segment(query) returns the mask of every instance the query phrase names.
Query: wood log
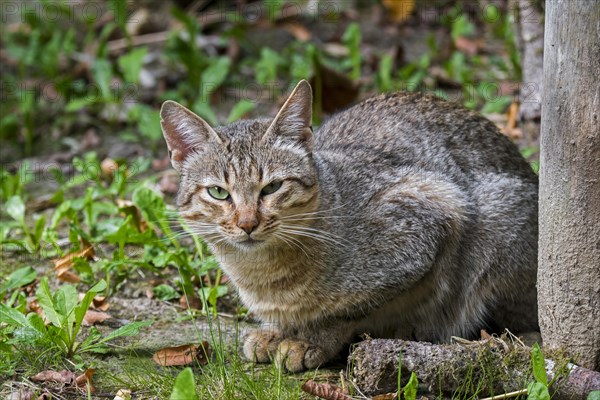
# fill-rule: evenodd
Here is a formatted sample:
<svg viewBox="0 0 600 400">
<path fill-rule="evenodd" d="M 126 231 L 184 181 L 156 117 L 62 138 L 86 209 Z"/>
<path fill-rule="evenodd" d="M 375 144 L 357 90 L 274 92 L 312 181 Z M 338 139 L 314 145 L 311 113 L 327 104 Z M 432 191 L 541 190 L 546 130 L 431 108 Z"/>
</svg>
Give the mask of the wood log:
<svg viewBox="0 0 600 400">
<path fill-rule="evenodd" d="M 420 390 L 435 396 L 442 394 L 446 397 L 466 397 L 474 395 L 479 397 L 496 396 L 526 388 L 528 383 L 534 381 L 531 364 L 531 349 L 522 345 L 513 345 L 497 338 L 486 340 L 456 344 L 436 344 L 389 339 L 374 339 L 361 342 L 355 345 L 348 359 L 352 381 L 363 394 L 370 395 L 393 392 L 398 389 L 398 366 L 401 365 L 400 374 L 401 385 L 405 385 L 412 371 L 419 379 Z M 550 388 L 553 400 L 569 399 L 574 400 L 585 400 L 590 391 L 600 389 L 600 373 L 574 365 L 556 353 L 554 360 L 546 359 L 546 370 L 549 382 L 556 377 Z"/>
</svg>

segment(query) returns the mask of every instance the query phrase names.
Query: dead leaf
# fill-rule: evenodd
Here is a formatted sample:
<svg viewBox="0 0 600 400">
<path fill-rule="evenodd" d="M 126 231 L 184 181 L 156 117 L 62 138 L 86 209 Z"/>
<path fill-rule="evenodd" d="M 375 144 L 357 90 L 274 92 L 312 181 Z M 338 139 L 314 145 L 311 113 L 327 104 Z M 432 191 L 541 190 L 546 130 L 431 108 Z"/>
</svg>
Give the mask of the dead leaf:
<svg viewBox="0 0 600 400">
<path fill-rule="evenodd" d="M 106 302 L 106 296 L 102 296 L 98 295 L 96 296 L 95 296 L 91 305 L 94 308 L 101 311 L 106 311 L 110 308 L 110 304 Z"/>
<path fill-rule="evenodd" d="M 507 111 L 507 121 L 505 126 L 499 129 L 501 132 L 513 140 L 517 140 L 521 138 L 522 134 L 521 129 L 517 127 L 518 118 L 519 112 L 519 104 L 516 102 L 512 102 Z"/>
<path fill-rule="evenodd" d="M 92 378 L 95 372 L 95 369 L 89 368 L 84 372 L 84 373 L 75 378 L 75 386 L 80 389 L 84 389 L 87 390 L 88 385 L 89 387 L 89 391 L 93 393 L 95 389 L 92 383 Z"/>
<path fill-rule="evenodd" d="M 372 400 L 397 400 L 398 398 L 398 393 L 396 392 L 392 393 L 388 393 L 377 395 L 372 398 Z"/>
<path fill-rule="evenodd" d="M 177 194 L 179 186 L 179 182 L 178 175 L 173 171 L 167 171 L 163 173 L 158 185 L 161 192 L 168 194 Z"/>
<path fill-rule="evenodd" d="M 134 205 L 132 201 L 129 200 L 117 199 L 117 205 L 122 213 L 125 215 L 131 215 L 134 223 L 137 229 L 141 232 L 145 232 L 148 227 L 147 222 L 143 218 L 139 209 Z"/>
<path fill-rule="evenodd" d="M 383 4 L 390 12 L 392 20 L 396 22 L 402 22 L 407 19 L 415 8 L 415 0 L 383 0 Z"/>
<path fill-rule="evenodd" d="M 113 400 L 130 400 L 131 398 L 131 390 L 127 389 L 119 389 L 116 394 Z"/>
<path fill-rule="evenodd" d="M 153 360 L 158 364 L 162 366 L 176 366 L 187 365 L 196 362 L 201 365 L 205 365 L 207 364 L 212 352 L 208 342 L 204 341 L 199 345 L 191 344 L 165 348 L 157 351 L 153 356 Z"/>
<path fill-rule="evenodd" d="M 301 389 L 305 392 L 310 394 L 321 398 L 327 400 L 351 400 L 352 398 L 347 393 L 344 389 L 332 384 L 326 383 L 319 383 L 313 380 L 308 380 L 302 385 Z"/>
<path fill-rule="evenodd" d="M 101 323 L 110 318 L 112 317 L 108 314 L 104 312 L 97 311 L 91 310 L 87 310 L 84 316 L 82 323 L 83 326 L 90 326 Z"/>
<path fill-rule="evenodd" d="M 32 381 L 41 382 L 53 382 L 62 383 L 67 385 L 71 385 L 75 380 L 76 376 L 73 372 L 66 370 L 58 371 L 46 370 L 35 375 L 30 378 Z"/>
<path fill-rule="evenodd" d="M 285 22 L 281 24 L 284 29 L 294 36 L 295 39 L 302 42 L 308 42 L 312 38 L 312 34 L 306 27 L 299 23 L 295 21 L 288 21 L 290 22 Z"/>
<path fill-rule="evenodd" d="M 473 56 L 478 54 L 481 48 L 483 47 L 484 43 L 483 39 L 479 38 L 480 39 L 471 39 L 464 37 L 457 37 L 454 43 L 456 49 L 467 55 Z"/>
<path fill-rule="evenodd" d="M 488 340 L 492 338 L 492 336 L 484 329 L 483 328 L 480 332 L 481 341 L 482 340 Z"/>
<path fill-rule="evenodd" d="M 196 296 L 191 296 L 193 297 L 187 296 L 182 296 L 180 299 L 180 304 L 183 309 L 187 309 L 189 308 L 199 310 L 203 309 L 202 308 L 202 302 L 200 298 Z"/>
<path fill-rule="evenodd" d="M 117 162 L 110 158 L 107 158 L 102 161 L 100 166 L 101 168 L 102 175 L 106 177 L 112 177 L 117 170 L 118 170 L 119 166 Z"/>
<path fill-rule="evenodd" d="M 54 260 L 54 269 L 59 279 L 67 282 L 76 283 L 80 281 L 80 279 L 78 275 L 70 271 L 76 258 L 83 258 L 88 260 L 92 260 L 95 254 L 93 246 L 91 244 L 82 241 L 82 249 L 76 252 L 70 253 L 63 257 Z"/>
</svg>

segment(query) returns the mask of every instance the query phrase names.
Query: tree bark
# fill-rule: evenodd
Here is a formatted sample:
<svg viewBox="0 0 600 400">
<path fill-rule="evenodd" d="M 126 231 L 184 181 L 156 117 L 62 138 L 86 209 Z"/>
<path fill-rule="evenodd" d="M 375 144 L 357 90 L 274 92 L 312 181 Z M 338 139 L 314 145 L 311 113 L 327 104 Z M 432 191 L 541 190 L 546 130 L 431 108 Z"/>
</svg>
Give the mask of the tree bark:
<svg viewBox="0 0 600 400">
<path fill-rule="evenodd" d="M 600 370 L 600 121 L 600 1 L 553 0 L 546 3 L 543 94 L 540 184 L 538 299 L 540 325 L 544 346 L 551 348 L 564 348 L 578 357 L 578 364 L 591 369 Z"/>
<path fill-rule="evenodd" d="M 544 38 L 544 14 L 545 0 L 511 0 L 510 4 L 511 12 L 515 17 L 514 29 L 516 42 L 521 56 L 522 76 L 522 82 L 520 88 L 520 101 L 519 116 L 522 133 L 522 141 L 525 146 L 537 146 L 540 134 L 540 124 L 543 88 L 543 60 Z"/>
<path fill-rule="evenodd" d="M 516 347 L 497 339 L 487 340 L 465 344 L 437 345 L 424 342 L 414 342 L 399 340 L 374 339 L 361 342 L 356 345 L 349 358 L 353 382 L 364 395 L 373 395 L 398 391 L 398 366 L 401 365 L 401 385 L 405 385 L 412 372 L 418 377 L 420 390 L 437 397 L 465 398 L 476 395 L 480 398 L 522 390 L 527 387 L 528 383 L 534 381 L 530 358 L 531 349 L 521 346 Z M 600 389 L 600 373 L 569 364 L 568 360 L 552 361 L 547 359 L 545 364 L 548 381 L 558 376 L 550 391 L 554 399 L 585 400 L 590 391 Z"/>
</svg>

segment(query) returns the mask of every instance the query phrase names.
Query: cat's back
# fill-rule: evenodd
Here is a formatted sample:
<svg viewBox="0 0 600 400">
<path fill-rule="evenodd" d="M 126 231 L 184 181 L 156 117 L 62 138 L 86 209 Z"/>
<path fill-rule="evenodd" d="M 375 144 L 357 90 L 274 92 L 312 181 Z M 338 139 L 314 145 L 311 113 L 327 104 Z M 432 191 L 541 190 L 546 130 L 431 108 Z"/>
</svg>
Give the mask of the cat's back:
<svg viewBox="0 0 600 400">
<path fill-rule="evenodd" d="M 330 118 L 315 134 L 315 150 L 326 156 L 347 155 L 346 162 L 355 166 L 366 162 L 375 168 L 396 168 L 404 166 L 416 166 L 420 168 L 455 175 L 479 173 L 506 173 L 535 182 L 535 176 L 512 142 L 498 131 L 494 124 L 477 113 L 466 109 L 457 104 L 432 96 L 413 93 L 400 92 L 370 98 Z"/>
</svg>

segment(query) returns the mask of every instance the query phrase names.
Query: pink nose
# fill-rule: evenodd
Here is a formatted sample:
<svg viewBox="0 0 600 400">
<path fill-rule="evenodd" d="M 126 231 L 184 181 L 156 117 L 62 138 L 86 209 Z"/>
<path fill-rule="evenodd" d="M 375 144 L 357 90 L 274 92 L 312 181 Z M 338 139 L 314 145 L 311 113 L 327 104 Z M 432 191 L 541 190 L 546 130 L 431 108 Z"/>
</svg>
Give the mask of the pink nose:
<svg viewBox="0 0 600 400">
<path fill-rule="evenodd" d="M 259 223 L 257 218 L 255 217 L 257 216 L 246 216 L 248 217 L 243 217 L 238 220 L 237 226 L 243 230 L 248 234 L 251 234 L 253 230 L 257 227 Z"/>
</svg>

